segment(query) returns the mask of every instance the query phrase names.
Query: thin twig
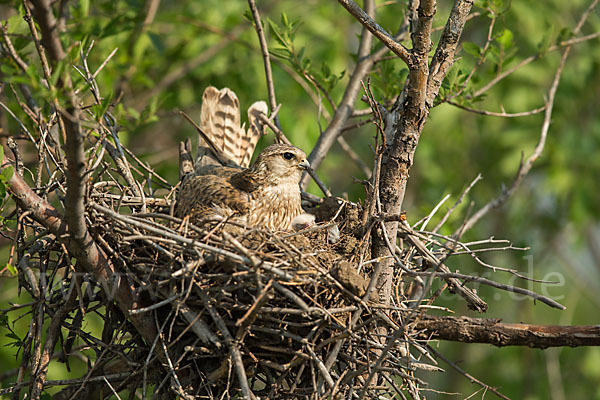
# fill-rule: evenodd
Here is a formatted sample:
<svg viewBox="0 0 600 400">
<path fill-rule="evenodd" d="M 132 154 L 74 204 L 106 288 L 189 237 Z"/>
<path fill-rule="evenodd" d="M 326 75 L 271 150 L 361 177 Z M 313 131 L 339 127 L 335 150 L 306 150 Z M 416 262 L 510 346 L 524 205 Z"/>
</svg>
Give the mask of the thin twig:
<svg viewBox="0 0 600 400">
<path fill-rule="evenodd" d="M 465 232 L 472 228 L 480 219 L 493 209 L 499 208 L 510 198 L 530 171 L 534 163 L 541 155 L 545 147 L 546 140 L 550 125 L 556 93 L 565 64 L 571 48 L 571 43 L 564 48 L 562 56 L 554 76 L 553 81 L 549 90 L 545 107 L 544 120 L 542 124 L 539 140 L 532 154 L 521 164 L 517 173 L 510 187 L 502 191 L 500 195 L 482 207 L 467 220 L 462 228 L 462 232 Z M 596 6 L 599 0 L 594 0 L 582 15 L 573 33 L 578 34 L 587 17 Z"/>
<path fill-rule="evenodd" d="M 262 23 L 258 9 L 254 0 L 247 0 L 254 20 L 254 26 L 258 36 L 265 71 L 265 75 L 268 93 L 268 97 L 271 110 L 274 110 L 277 106 L 275 91 L 272 72 L 269 53 L 264 31 Z M 278 114 L 274 119 L 274 124 L 281 130 L 281 125 Z"/>
</svg>

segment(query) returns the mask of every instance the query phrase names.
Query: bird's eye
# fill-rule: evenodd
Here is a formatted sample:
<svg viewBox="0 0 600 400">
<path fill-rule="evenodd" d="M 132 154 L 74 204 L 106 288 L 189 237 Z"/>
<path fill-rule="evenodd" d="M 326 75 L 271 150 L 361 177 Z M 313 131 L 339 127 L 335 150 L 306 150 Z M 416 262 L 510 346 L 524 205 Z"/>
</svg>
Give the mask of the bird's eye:
<svg viewBox="0 0 600 400">
<path fill-rule="evenodd" d="M 294 158 L 294 154 L 289 152 L 287 152 L 283 153 L 283 155 L 284 159 L 288 160 L 292 160 Z"/>
</svg>

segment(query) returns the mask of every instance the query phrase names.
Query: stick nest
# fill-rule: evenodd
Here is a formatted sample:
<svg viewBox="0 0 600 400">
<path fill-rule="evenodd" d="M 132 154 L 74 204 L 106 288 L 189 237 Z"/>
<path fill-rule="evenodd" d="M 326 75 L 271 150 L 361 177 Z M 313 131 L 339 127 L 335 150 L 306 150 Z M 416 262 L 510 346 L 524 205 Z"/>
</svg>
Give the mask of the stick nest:
<svg viewBox="0 0 600 400">
<path fill-rule="evenodd" d="M 132 312 L 155 318 L 161 342 L 154 345 L 155 354 L 158 346 L 166 346 L 172 365 L 163 365 L 169 372 L 164 378 L 177 376 L 179 387 L 173 389 L 181 395 L 217 396 L 242 390 L 240 379 L 245 376 L 249 388 L 255 395 L 273 398 L 301 397 L 316 393 L 334 392 L 346 396 L 353 386 L 362 387 L 369 374 L 369 367 L 382 347 L 376 336 L 377 320 L 376 311 L 370 307 L 377 303 L 375 295 L 366 295 L 374 263 L 359 264 L 369 247 L 368 238 L 362 236 L 361 210 L 358 205 L 331 197 L 314 211 L 322 222 L 303 231 L 279 234 L 259 229 L 242 229 L 223 222 L 198 227 L 169 216 L 165 207 L 151 206 L 143 213 L 124 215 L 115 213 L 115 202 L 99 201 L 90 211 L 93 232 L 119 262 L 142 307 Z M 135 358 L 129 384 L 138 387 L 144 384 L 142 371 L 149 361 Z M 403 346 L 399 346 L 386 357 L 393 361 L 388 368 L 392 373 L 402 357 Z M 123 322 L 116 318 L 111 329 L 116 332 Z M 147 352 L 132 349 L 128 352 L 147 356 Z M 390 319 L 387 323 L 398 328 Z"/>
</svg>

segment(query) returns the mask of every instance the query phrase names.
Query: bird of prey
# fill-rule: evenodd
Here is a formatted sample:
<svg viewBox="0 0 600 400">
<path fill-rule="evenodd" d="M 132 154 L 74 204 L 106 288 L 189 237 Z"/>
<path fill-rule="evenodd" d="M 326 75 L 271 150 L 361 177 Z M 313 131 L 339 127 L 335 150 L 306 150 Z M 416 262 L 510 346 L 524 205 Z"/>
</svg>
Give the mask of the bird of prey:
<svg viewBox="0 0 600 400">
<path fill-rule="evenodd" d="M 265 227 L 274 231 L 289 230 L 295 217 L 302 213 L 299 184 L 303 170 L 309 168 L 305 153 L 297 147 L 285 144 L 273 144 L 261 152 L 251 166 L 248 165 L 257 142 L 262 133 L 263 128 L 259 116 L 261 112 L 266 114 L 267 108 L 265 102 L 256 102 L 249 109 L 249 127 L 247 131 L 240 124 L 240 111 L 239 102 L 234 92 L 227 88 L 220 90 L 208 86 L 203 96 L 198 154 L 194 167 L 194 172 L 183 178 L 175 211 L 176 215 L 182 218 L 188 216 L 193 223 L 223 217 L 249 227 Z"/>
</svg>

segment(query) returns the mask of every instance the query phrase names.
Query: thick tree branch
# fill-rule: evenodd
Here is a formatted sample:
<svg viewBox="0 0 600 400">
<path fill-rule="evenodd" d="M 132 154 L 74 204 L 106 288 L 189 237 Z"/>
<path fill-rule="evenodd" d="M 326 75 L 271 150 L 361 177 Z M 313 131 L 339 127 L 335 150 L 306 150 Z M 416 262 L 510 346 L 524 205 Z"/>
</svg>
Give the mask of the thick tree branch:
<svg viewBox="0 0 600 400">
<path fill-rule="evenodd" d="M 95 244 L 93 239 L 88 231 L 84 216 L 84 203 L 86 190 L 84 177 L 85 167 L 84 141 L 79 122 L 81 118 L 81 110 L 76 96 L 72 91 L 70 76 L 66 71 L 62 76 L 62 80 L 58 84 L 66 89 L 69 105 L 66 113 L 62 112 L 65 122 L 66 137 L 65 150 L 67 162 L 67 190 L 65 202 L 65 220 L 68 226 L 70 250 L 84 270 L 91 272 L 103 256 Z M 58 37 L 57 24 L 49 0 L 32 1 L 35 7 L 33 12 L 42 32 L 42 41 L 51 59 L 55 64 L 61 61 L 67 56 Z M 36 27 L 32 27 L 33 34 Z"/>
<path fill-rule="evenodd" d="M 596 346 L 600 345 L 600 325 L 583 326 L 538 325 L 502 323 L 500 319 L 487 319 L 464 317 L 445 317 L 425 315 L 416 324 L 415 329 L 421 331 L 417 337 L 424 340 L 435 339 L 471 343 L 488 343 L 499 347 L 506 346 L 525 346 L 542 349 L 550 347 L 557 347 Z"/>
<path fill-rule="evenodd" d="M 91 238 L 88 234 L 83 241 L 74 238 L 68 227 L 64 217 L 50 204 L 35 193 L 27 184 L 20 175 L 14 173 L 8 182 L 9 191 L 19 206 L 25 210 L 30 211 L 34 219 L 46 228 L 65 245 L 70 254 L 76 258 L 79 266 L 84 267 L 84 271 L 90 272 L 103 288 L 112 289 L 112 284 L 116 285 L 116 289 L 112 296 L 124 314 L 128 316 L 130 311 L 139 307 L 132 295 L 126 279 L 119 279 L 119 274 L 113 262 Z M 144 318 L 142 313 L 140 316 L 134 315 L 130 317 L 140 334 L 151 343 L 156 334 L 152 320 Z M 2 169 L 13 164 L 4 156 L 1 166 Z M 107 293 L 110 299 L 112 293 Z"/>
<path fill-rule="evenodd" d="M 429 107 L 432 107 L 435 98 L 447 73 L 454 61 L 454 57 L 461 34 L 473 4 L 473 0 L 459 1 L 455 2 L 452 10 L 446 24 L 437 48 L 430 64 L 427 92 L 427 103 Z"/>
<path fill-rule="evenodd" d="M 434 0 L 420 2 L 418 7 L 415 28 L 411 35 L 413 46 L 412 55 L 414 59 L 413 66 L 409 65 L 409 76 L 397 103 L 392 110 L 394 125 L 390 129 L 393 134 L 392 144 L 386 149 L 381 174 L 380 195 L 383 212 L 396 215 L 400 214 L 410 170 L 421 133 L 429 113 L 431 99 L 436 98 L 439 88 L 438 81 L 441 83 L 453 61 L 455 47 L 458 41 L 472 5 L 472 1 L 456 0 L 438 47 L 437 56 L 432 63 L 432 71 L 435 75 L 434 81 L 429 81 L 428 55 L 431 47 L 432 20 L 437 6 Z M 375 232 L 372 253 L 373 258 L 381 258 L 386 263 L 386 267 L 380 278 L 380 300 L 389 299 L 393 274 L 393 263 L 390 250 L 382 232 Z M 396 244 L 398 222 L 390 221 L 385 224 L 385 229 L 391 243 Z"/>
<path fill-rule="evenodd" d="M 402 204 L 409 171 L 421 132 L 429 112 L 425 102 L 427 92 L 428 64 L 428 55 L 431 44 L 430 38 L 433 18 L 435 13 L 436 5 L 434 0 L 420 2 L 417 12 L 418 16 L 415 30 L 411 34 L 413 46 L 412 54 L 413 62 L 409 67 L 409 75 L 402 93 L 399 98 L 402 104 L 398 104 L 392 112 L 392 120 L 397 121 L 393 127 L 393 138 L 384 151 L 384 159 L 381 170 L 380 177 L 379 194 L 383 212 L 387 213 L 400 214 Z M 394 265 L 390 248 L 388 242 L 395 246 L 398 226 L 396 220 L 384 223 L 385 228 L 375 232 L 373 239 L 372 257 L 381 259 L 385 265 L 379 279 L 378 285 L 380 301 L 387 303 L 391 297 L 391 291 L 394 272 Z"/>
<path fill-rule="evenodd" d="M 52 11 L 50 1 L 48 0 L 33 0 L 30 2 L 34 5 L 33 14 L 40 27 L 42 33 L 42 37 L 41 41 L 44 47 L 48 52 L 50 59 L 57 61 L 63 60 L 66 56 L 65 52 L 60 41 L 57 21 Z"/>
</svg>

